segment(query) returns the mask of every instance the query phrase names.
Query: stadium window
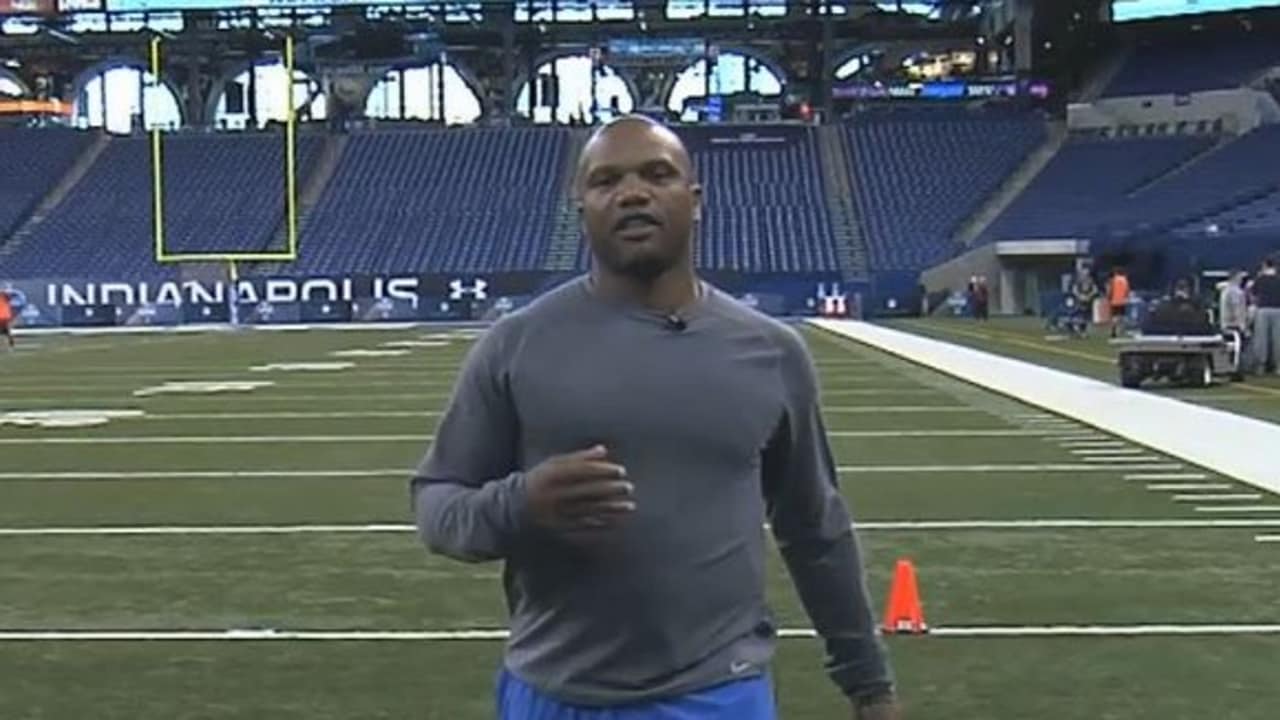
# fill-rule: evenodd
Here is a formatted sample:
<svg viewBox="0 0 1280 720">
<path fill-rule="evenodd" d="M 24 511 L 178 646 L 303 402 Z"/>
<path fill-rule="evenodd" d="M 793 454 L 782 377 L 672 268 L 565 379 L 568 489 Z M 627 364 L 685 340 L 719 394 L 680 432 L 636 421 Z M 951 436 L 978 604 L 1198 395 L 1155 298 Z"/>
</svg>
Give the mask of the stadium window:
<svg viewBox="0 0 1280 720">
<path fill-rule="evenodd" d="M 634 9 L 631 0 L 516 0 L 514 20 L 521 23 L 536 22 L 590 22 L 594 20 L 634 20 Z"/>
<path fill-rule="evenodd" d="M 435 63 L 425 66 L 391 70 L 372 88 L 366 102 L 365 113 L 367 117 L 380 119 L 438 121 L 442 119 L 448 124 L 466 124 L 475 122 L 482 115 L 481 100 L 452 65 L 443 65 Z M 443 109 L 440 105 L 440 83 L 443 83 Z"/>
<path fill-rule="evenodd" d="M 484 14 L 483 2 L 456 2 L 446 3 L 445 8 L 445 18 L 446 22 L 462 23 L 465 22 L 482 22 Z"/>
<path fill-rule="evenodd" d="M 14 79 L 8 75 L 7 71 L 0 70 L 0 95 L 5 95 L 15 97 L 21 97 L 24 93 L 22 86 Z"/>
<path fill-rule="evenodd" d="M 538 103 L 530 110 L 531 95 L 529 81 L 525 81 L 517 96 L 516 109 L 518 113 L 532 119 L 536 123 L 551 123 L 568 124 L 575 121 L 590 122 L 592 113 L 592 61 L 588 55 L 563 56 L 554 61 L 554 75 L 552 62 L 545 63 L 534 72 L 539 84 Z M 625 81 L 609 66 L 603 65 L 596 69 L 595 90 L 596 118 L 605 122 L 616 114 L 626 114 L 633 110 L 635 101 Z"/>
<path fill-rule="evenodd" d="M 916 15 L 920 15 L 936 19 L 940 16 L 940 2 L 914 2 L 898 0 L 880 0 L 875 4 L 882 10 L 888 12 L 899 12 Z"/>
<path fill-rule="evenodd" d="M 668 0 L 666 14 L 669 19 L 688 19 L 705 16 L 718 17 L 742 17 L 746 15 L 755 15 L 761 17 L 784 17 L 787 11 L 786 0 Z"/>
<path fill-rule="evenodd" d="M 176 96 L 166 84 L 156 84 L 151 74 L 136 67 L 115 67 L 95 75 L 81 88 L 73 105 L 73 124 L 80 128 L 103 128 L 110 133 L 127 134 L 133 131 L 134 118 L 140 114 L 145 128 L 176 129 L 181 125 L 181 114 Z"/>
<path fill-rule="evenodd" d="M 846 80 L 859 72 L 868 64 L 863 56 L 855 56 L 842 63 L 835 71 L 835 77 L 840 80 Z"/>
<path fill-rule="evenodd" d="M 681 120 L 688 122 L 698 119 L 696 110 L 686 108 L 686 100 L 705 97 L 709 89 L 712 96 L 718 97 L 743 92 L 750 92 L 766 96 L 782 94 L 782 80 L 766 65 L 753 57 L 733 52 L 720 53 L 708 82 L 706 60 L 699 60 L 687 67 L 678 74 L 668 99 L 667 106 L 670 111 L 681 114 Z"/>
<path fill-rule="evenodd" d="M 184 28 L 184 22 L 181 12 L 155 13 L 117 13 L 106 16 L 105 26 L 96 20 L 88 20 L 85 24 L 85 29 L 79 32 L 136 32 L 146 29 L 170 32 L 181 32 Z"/>
<path fill-rule="evenodd" d="M 8 18 L 0 22 L 0 34 L 9 35 L 25 35 L 34 34 L 38 32 L 40 28 L 39 22 L 26 18 Z"/>
<path fill-rule="evenodd" d="M 257 126 L 262 129 L 270 122 L 285 122 L 287 118 L 286 93 L 283 88 L 285 81 L 285 69 L 282 62 L 276 60 L 255 65 L 254 85 L 256 89 Z M 217 128 L 232 130 L 244 130 L 250 126 L 250 105 L 246 97 L 250 87 L 249 71 L 245 70 L 225 86 L 216 106 L 214 121 Z M 326 99 L 317 82 L 303 71 L 295 69 L 293 74 L 292 93 L 296 119 L 300 122 L 325 120 L 326 116 Z M 227 90 L 240 86 L 235 92 L 246 94 L 244 102 L 228 108 Z"/>
</svg>

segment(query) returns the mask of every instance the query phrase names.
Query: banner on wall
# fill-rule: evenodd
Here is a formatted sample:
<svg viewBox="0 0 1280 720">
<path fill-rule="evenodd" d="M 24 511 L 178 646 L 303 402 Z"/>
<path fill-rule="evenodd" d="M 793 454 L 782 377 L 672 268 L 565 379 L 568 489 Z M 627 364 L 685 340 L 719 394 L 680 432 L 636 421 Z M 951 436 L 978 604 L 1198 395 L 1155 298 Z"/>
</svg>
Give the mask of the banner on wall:
<svg viewBox="0 0 1280 720">
<path fill-rule="evenodd" d="M 525 272 L 521 273 L 365 275 L 290 277 L 249 277 L 234 282 L 187 280 L 139 281 L 111 281 L 62 278 L 0 282 L 0 289 L 12 297 L 22 327 L 78 326 L 83 327 L 233 323 L 249 325 L 341 322 L 488 321 L 511 312 L 576 275 L 569 273 Z M 776 316 L 814 316 L 861 317 L 867 287 L 845 282 L 833 274 L 748 274 L 711 272 L 704 275 L 710 283 L 762 312 Z"/>
</svg>

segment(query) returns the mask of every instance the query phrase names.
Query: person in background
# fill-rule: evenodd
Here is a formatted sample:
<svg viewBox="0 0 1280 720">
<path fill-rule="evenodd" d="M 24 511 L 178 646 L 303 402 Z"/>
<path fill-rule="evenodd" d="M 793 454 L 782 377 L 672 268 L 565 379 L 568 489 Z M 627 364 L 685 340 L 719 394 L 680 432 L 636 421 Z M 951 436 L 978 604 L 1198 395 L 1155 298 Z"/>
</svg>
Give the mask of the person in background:
<svg viewBox="0 0 1280 720">
<path fill-rule="evenodd" d="M 1254 328 L 1253 340 L 1255 349 L 1255 363 L 1259 372 L 1272 373 L 1280 371 L 1280 278 L 1277 274 L 1276 260 L 1270 257 L 1264 260 L 1259 276 L 1254 281 L 1252 290 L 1257 307 Z"/>
<path fill-rule="evenodd" d="M 1239 356 L 1237 361 L 1242 371 L 1246 365 L 1249 352 L 1249 300 L 1245 288 L 1245 271 L 1237 269 L 1232 271 L 1227 280 L 1223 285 L 1219 294 L 1218 308 L 1219 312 L 1219 328 L 1225 337 L 1236 337 L 1239 341 Z"/>
<path fill-rule="evenodd" d="M 1080 336 L 1087 335 L 1089 325 L 1092 323 L 1094 303 L 1099 294 L 1099 289 L 1091 274 L 1087 268 L 1079 268 L 1070 290 L 1072 298 L 1075 302 L 1075 310 L 1073 320 L 1073 327 Z"/>
<path fill-rule="evenodd" d="M 1199 336 L 1212 334 L 1214 329 L 1209 321 L 1208 314 L 1192 296 L 1192 283 L 1183 277 L 1174 283 L 1171 294 L 1155 305 L 1143 324 L 1142 331 L 1144 335 L 1177 336 Z"/>
<path fill-rule="evenodd" d="M 1125 322 L 1131 294 L 1131 287 L 1124 268 L 1118 266 L 1113 269 L 1111 277 L 1108 283 L 1107 295 L 1111 313 L 1111 337 L 1115 339 L 1122 330 L 1122 326 Z"/>
<path fill-rule="evenodd" d="M 973 292 L 975 316 L 977 320 L 984 321 L 989 319 L 989 305 L 990 301 L 989 292 L 989 287 L 985 276 L 977 276 L 975 279 Z"/>
<path fill-rule="evenodd" d="M 0 289 L 0 335 L 7 339 L 7 347 L 12 350 L 15 346 L 15 341 L 12 326 L 14 322 L 15 314 L 13 304 L 6 290 Z"/>
</svg>

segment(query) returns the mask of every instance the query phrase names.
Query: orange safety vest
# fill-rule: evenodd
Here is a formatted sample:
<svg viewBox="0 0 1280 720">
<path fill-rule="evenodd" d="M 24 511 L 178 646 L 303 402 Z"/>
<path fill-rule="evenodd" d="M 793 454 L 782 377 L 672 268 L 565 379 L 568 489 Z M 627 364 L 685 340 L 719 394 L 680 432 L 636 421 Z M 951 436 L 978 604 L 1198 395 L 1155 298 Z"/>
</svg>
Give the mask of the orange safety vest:
<svg viewBox="0 0 1280 720">
<path fill-rule="evenodd" d="M 1127 277 L 1122 275 L 1117 275 L 1111 279 L 1109 294 L 1109 299 L 1110 305 L 1114 306 L 1127 305 L 1129 301 L 1130 291 L 1130 286 Z"/>
</svg>

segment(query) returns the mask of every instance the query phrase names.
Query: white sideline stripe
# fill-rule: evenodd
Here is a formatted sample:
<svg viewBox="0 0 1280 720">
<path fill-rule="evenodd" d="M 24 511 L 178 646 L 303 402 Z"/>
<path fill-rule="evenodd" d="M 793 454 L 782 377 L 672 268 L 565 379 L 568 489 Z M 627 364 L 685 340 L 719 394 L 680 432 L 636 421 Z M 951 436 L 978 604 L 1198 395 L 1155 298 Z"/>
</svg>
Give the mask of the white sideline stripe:
<svg viewBox="0 0 1280 720">
<path fill-rule="evenodd" d="M 1209 477 L 1206 473 L 1140 473 L 1138 474 L 1126 474 L 1123 478 L 1127 480 L 1146 481 L 1185 480 L 1203 480 Z"/>
<path fill-rule="evenodd" d="M 1198 506 L 1194 508 L 1196 512 L 1215 513 L 1265 513 L 1280 512 L 1280 505 L 1254 505 L 1250 506 L 1240 505 L 1224 505 L 1222 506 Z"/>
<path fill-rule="evenodd" d="M 820 319 L 807 321 L 812 325 L 1036 407 L 1043 411 L 1075 419 L 1112 435 L 1271 492 L 1280 493 L 1280 480 L 1272 450 L 1280 445 L 1280 425 L 1222 410 L 1140 391 L 1019 360 L 870 323 L 857 321 Z"/>
<path fill-rule="evenodd" d="M 1114 519 L 1050 518 L 1045 519 L 999 520 L 866 521 L 852 524 L 859 531 L 886 531 L 1051 530 L 1104 529 L 1217 529 L 1280 528 L 1280 518 L 1242 519 Z M 173 525 L 28 527 L 0 528 L 0 537 L 97 536 L 249 535 L 339 534 L 404 534 L 417 532 L 414 525 L 399 523 L 368 523 L 362 524 L 225 525 Z"/>
<path fill-rule="evenodd" d="M 31 630 L 0 632 L 0 642 L 100 642 L 145 641 L 203 642 L 214 641 L 348 641 L 491 642 L 507 640 L 510 631 L 501 629 L 431 630 L 294 630 L 245 628 L 222 630 Z M 946 626 L 930 628 L 927 636 L 958 638 L 1052 636 L 1181 636 L 1214 635 L 1261 635 L 1280 634 L 1280 624 L 1154 624 L 1150 625 L 1057 625 L 1023 626 Z M 809 639 L 818 637 L 816 631 L 809 628 L 780 628 L 777 635 L 784 639 Z"/>
<path fill-rule="evenodd" d="M 1 472 L 0 480 L 81 480 L 181 479 L 309 478 L 356 477 L 396 477 L 409 479 L 414 469 L 329 470 L 215 470 L 109 471 Z M 1107 472 L 1115 469 L 1102 465 L 1072 464 L 977 464 L 973 465 L 864 465 L 838 466 L 838 472 L 852 474 L 887 473 L 1010 472 Z M 1151 470 L 1176 469 L 1181 465 L 1171 464 L 1154 464 L 1145 466 L 1125 466 Z"/>
<path fill-rule="evenodd" d="M 1232 493 L 1210 494 L 1189 493 L 1187 494 L 1177 494 L 1173 496 L 1173 500 L 1177 502 L 1220 502 L 1243 501 L 1255 501 L 1263 499 L 1263 495 L 1259 493 Z"/>
<path fill-rule="evenodd" d="M 1188 491 L 1219 490 L 1229 489 L 1233 486 L 1228 483 L 1200 483 L 1188 482 L 1186 483 L 1150 483 L 1146 485 L 1146 489 L 1152 491 Z"/>
</svg>

